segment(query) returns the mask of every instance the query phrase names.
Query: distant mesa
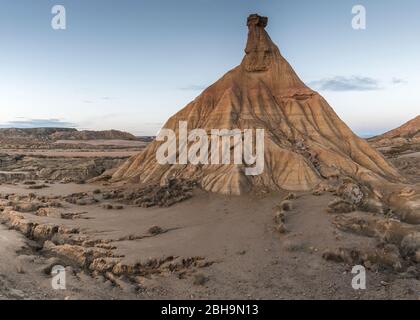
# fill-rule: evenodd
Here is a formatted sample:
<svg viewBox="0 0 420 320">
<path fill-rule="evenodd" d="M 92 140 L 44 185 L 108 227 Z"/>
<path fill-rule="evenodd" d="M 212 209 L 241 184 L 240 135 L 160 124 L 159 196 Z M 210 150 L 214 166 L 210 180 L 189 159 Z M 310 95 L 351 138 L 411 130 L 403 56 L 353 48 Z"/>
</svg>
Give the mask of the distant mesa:
<svg viewBox="0 0 420 320">
<path fill-rule="evenodd" d="M 21 149 L 28 148 L 32 149 L 45 148 L 51 148 L 56 144 L 60 145 L 64 144 L 81 145 L 90 141 L 96 141 L 95 143 L 100 141 L 104 144 L 109 143 L 111 145 L 120 141 L 125 141 L 133 144 L 138 143 L 147 143 L 151 141 L 150 137 L 138 137 L 126 132 L 115 130 L 96 131 L 88 130 L 79 131 L 73 128 L 53 128 L 48 127 L 44 128 L 0 128 L 0 145 L 4 148 L 16 148 Z"/>
<path fill-rule="evenodd" d="M 23 138 L 44 139 L 53 141 L 60 140 L 91 140 L 100 139 L 109 140 L 113 139 L 124 140 L 136 140 L 137 138 L 133 135 L 129 133 L 116 130 L 94 131 L 85 130 L 79 131 L 73 128 L 2 128 L 0 131 L 0 138 Z"/>
</svg>

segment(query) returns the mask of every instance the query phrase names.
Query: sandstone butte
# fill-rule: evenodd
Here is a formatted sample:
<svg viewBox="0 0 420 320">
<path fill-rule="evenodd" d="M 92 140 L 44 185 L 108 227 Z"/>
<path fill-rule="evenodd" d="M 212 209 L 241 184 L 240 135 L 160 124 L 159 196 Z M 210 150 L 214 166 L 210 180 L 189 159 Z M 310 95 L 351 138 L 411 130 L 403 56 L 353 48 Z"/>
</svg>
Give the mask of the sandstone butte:
<svg viewBox="0 0 420 320">
<path fill-rule="evenodd" d="M 401 126 L 388 132 L 368 140 L 375 146 L 378 147 L 397 146 L 407 144 L 416 144 L 420 143 L 420 115 Z"/>
<path fill-rule="evenodd" d="M 128 159 L 113 175 L 112 181 L 128 180 L 134 183 L 164 183 L 170 177 L 196 180 L 204 190 L 223 194 L 238 195 L 257 190 L 273 190 L 308 191 L 327 181 L 341 177 L 349 177 L 361 184 L 369 186 L 375 196 L 381 200 L 395 206 L 409 216 L 417 216 L 419 212 L 418 192 L 411 186 L 407 185 L 395 168 L 384 159 L 382 155 L 354 133 L 337 115 L 322 96 L 305 85 L 282 55 L 265 30 L 269 18 L 253 14 L 248 17 L 247 24 L 249 31 L 244 57 L 240 65 L 225 74 L 222 78 L 206 89 L 193 101 L 169 119 L 163 127 L 178 132 L 178 121 L 187 121 L 189 130 L 199 128 L 208 130 L 215 129 L 265 129 L 265 170 L 260 176 L 245 176 L 243 165 L 160 165 L 156 159 L 156 151 L 162 142 L 154 141 L 141 153 Z"/>
</svg>

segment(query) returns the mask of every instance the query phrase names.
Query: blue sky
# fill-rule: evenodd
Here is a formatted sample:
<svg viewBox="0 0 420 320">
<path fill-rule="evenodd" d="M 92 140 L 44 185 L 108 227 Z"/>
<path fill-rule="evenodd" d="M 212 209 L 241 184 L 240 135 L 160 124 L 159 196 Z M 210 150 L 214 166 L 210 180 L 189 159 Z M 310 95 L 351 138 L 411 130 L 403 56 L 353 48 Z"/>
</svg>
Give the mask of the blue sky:
<svg viewBox="0 0 420 320">
<path fill-rule="evenodd" d="M 338 1 L 326 0 L 176 0 L 3 0 L 0 5 L 0 38 L 2 42 L 0 53 L 0 126 L 70 125 L 91 129 L 121 129 L 140 135 L 154 135 L 165 120 L 197 96 L 203 88 L 211 84 L 241 61 L 246 40 L 246 18 L 251 12 L 269 16 L 268 33 L 304 81 L 323 95 L 343 120 L 357 133 L 364 136 L 384 132 L 420 114 L 420 40 L 420 2 L 416 0 L 342 0 Z M 67 29 L 58 31 L 51 29 L 51 8 L 57 4 L 65 5 L 67 13 Z M 365 5 L 367 12 L 367 30 L 356 31 L 351 28 L 352 7 L 357 4 Z"/>
</svg>

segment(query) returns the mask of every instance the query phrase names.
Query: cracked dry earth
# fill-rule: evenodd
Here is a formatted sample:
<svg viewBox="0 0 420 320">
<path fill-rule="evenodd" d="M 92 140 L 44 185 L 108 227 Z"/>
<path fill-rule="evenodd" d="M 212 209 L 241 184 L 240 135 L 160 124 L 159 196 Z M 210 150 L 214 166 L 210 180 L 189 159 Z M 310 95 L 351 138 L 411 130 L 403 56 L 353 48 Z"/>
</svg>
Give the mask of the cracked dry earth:
<svg viewBox="0 0 420 320">
<path fill-rule="evenodd" d="M 334 196 L 328 192 L 297 194 L 291 197 L 284 193 L 230 197 L 193 190 L 194 197 L 169 207 L 145 208 L 119 202 L 106 196 L 112 187 L 95 184 L 58 184 L 35 191 L 22 184 L 15 185 L 3 184 L 1 188 L 0 264 L 0 299 L 9 299 L 220 299 L 420 299 L 419 266 L 403 255 L 402 241 L 386 242 L 382 226 L 390 221 L 384 216 L 365 213 L 333 214 L 326 211 Z M 354 264 L 364 264 L 367 268 L 367 291 L 354 291 L 351 286 L 351 269 Z M 67 290 L 57 291 L 51 289 L 51 267 L 58 264 L 66 266 Z M 276 208 L 280 203 L 283 208 L 281 219 L 284 228 L 279 229 L 275 217 Z M 406 226 L 400 223 L 397 227 L 404 230 Z M 281 201 L 288 197 L 287 206 Z"/>
</svg>

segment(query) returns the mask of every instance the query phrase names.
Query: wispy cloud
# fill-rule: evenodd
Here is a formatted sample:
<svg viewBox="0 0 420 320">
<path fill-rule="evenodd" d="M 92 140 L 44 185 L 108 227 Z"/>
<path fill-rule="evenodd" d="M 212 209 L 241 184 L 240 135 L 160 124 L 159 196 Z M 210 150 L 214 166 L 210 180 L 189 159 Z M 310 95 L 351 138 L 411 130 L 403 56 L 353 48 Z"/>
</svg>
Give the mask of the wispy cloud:
<svg viewBox="0 0 420 320">
<path fill-rule="evenodd" d="M 392 84 L 397 85 L 402 84 L 406 84 L 408 83 L 407 80 L 395 77 L 392 80 Z"/>
<path fill-rule="evenodd" d="M 381 90 L 382 88 L 378 80 L 373 78 L 360 76 L 352 76 L 348 77 L 340 76 L 335 77 L 327 78 L 310 82 L 308 86 L 315 88 L 316 90 L 333 91 L 364 91 Z"/>
<path fill-rule="evenodd" d="M 23 120 L 16 120 L 3 123 L 0 124 L 0 127 L 5 128 L 27 128 L 48 127 L 77 127 L 77 125 L 73 123 L 57 119 L 51 118 L 53 119 L 26 119 L 18 118 Z"/>
<path fill-rule="evenodd" d="M 184 87 L 180 88 L 180 90 L 191 91 L 201 91 L 207 88 L 205 87 L 207 86 L 201 85 L 191 85 Z"/>
<path fill-rule="evenodd" d="M 88 100 L 83 100 L 83 103 L 89 104 L 96 103 L 100 101 L 108 101 L 115 100 L 116 98 L 108 96 L 103 96 L 96 99 L 90 100 L 86 99 Z"/>
</svg>

